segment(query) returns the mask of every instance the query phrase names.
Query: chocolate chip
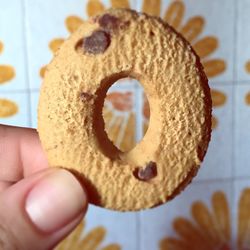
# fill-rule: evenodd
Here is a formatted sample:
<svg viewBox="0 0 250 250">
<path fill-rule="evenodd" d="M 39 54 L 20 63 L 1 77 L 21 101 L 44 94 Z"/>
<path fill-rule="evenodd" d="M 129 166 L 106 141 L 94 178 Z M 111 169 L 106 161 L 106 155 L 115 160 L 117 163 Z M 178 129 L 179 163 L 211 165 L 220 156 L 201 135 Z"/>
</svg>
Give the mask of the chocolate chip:
<svg viewBox="0 0 250 250">
<path fill-rule="evenodd" d="M 97 54 L 104 53 L 104 52 L 109 46 L 111 41 L 110 36 L 107 32 L 101 30 L 97 30 L 92 33 L 91 36 L 84 38 L 83 43 L 83 47 L 85 52 L 92 54 Z"/>
<path fill-rule="evenodd" d="M 85 92 L 82 92 L 80 95 L 80 100 L 84 102 L 87 101 L 91 100 L 93 97 L 93 95 Z"/>
<path fill-rule="evenodd" d="M 107 31 L 112 31 L 118 29 L 119 27 L 120 22 L 118 18 L 114 16 L 108 14 L 104 14 L 104 15 L 100 17 L 98 21 L 101 28 L 102 28 Z"/>
<path fill-rule="evenodd" d="M 157 164 L 154 162 L 150 161 L 146 166 L 145 168 L 141 168 L 141 167 L 136 169 L 134 172 L 134 176 L 138 179 L 142 181 L 148 181 L 157 176 Z"/>
</svg>

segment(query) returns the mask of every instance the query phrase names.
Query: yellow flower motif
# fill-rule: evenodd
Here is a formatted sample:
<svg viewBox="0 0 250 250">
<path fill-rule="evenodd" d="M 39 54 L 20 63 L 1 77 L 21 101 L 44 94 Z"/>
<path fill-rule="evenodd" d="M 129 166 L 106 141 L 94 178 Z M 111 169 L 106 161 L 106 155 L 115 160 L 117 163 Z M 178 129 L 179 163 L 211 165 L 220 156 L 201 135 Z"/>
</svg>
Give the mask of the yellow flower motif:
<svg viewBox="0 0 250 250">
<path fill-rule="evenodd" d="M 18 106 L 12 101 L 5 99 L 0 98 L 0 118 L 6 118 L 15 115 L 18 111 Z M 8 65 L 0 65 L 0 85 L 6 83 L 11 80 L 15 77 L 15 72 L 13 67 Z M 0 54 L 3 52 L 4 48 L 4 46 L 2 42 L 0 40 Z"/>
<path fill-rule="evenodd" d="M 8 65 L 0 65 L 0 84 L 3 84 L 11 80 L 15 77 L 15 72 L 13 67 Z M 4 46 L 2 42 L 0 40 L 0 55 L 3 52 Z"/>
<path fill-rule="evenodd" d="M 3 49 L 4 46 L 2 42 L 0 40 L 0 53 L 2 53 Z"/>
<path fill-rule="evenodd" d="M 232 244 L 231 226 L 230 211 L 226 196 L 223 192 L 215 192 L 212 197 L 211 203 L 212 211 L 207 208 L 205 204 L 199 201 L 194 203 L 191 208 L 191 212 L 193 219 L 192 221 L 188 219 L 180 217 L 175 219 L 173 223 L 174 229 L 180 238 L 166 237 L 160 241 L 160 250 L 185 250 L 189 249 L 196 250 L 228 250 L 233 249 Z M 250 209 L 249 211 L 250 203 L 250 189 L 245 189 L 241 195 L 238 208 L 238 250 L 245 250 L 250 249 Z"/>
<path fill-rule="evenodd" d="M 105 247 L 100 246 L 105 237 L 106 233 L 106 232 L 105 228 L 101 227 L 97 227 L 92 230 L 88 233 L 82 237 L 82 233 L 83 233 L 85 225 L 83 221 L 68 237 L 57 246 L 55 250 L 119 250 L 121 249 L 119 245 L 117 244 L 111 244 Z"/>
<path fill-rule="evenodd" d="M 125 152 L 129 150 L 136 145 L 135 136 L 135 131 L 136 121 L 135 114 L 132 110 L 133 105 L 133 101 L 132 92 L 121 93 L 119 92 L 115 92 L 107 94 L 104 110 L 103 108 L 103 115 L 105 122 L 105 127 L 106 131 L 109 136 L 110 140 L 121 150 Z"/>
<path fill-rule="evenodd" d="M 5 118 L 15 115 L 17 112 L 18 114 L 18 106 L 12 101 L 5 99 L 1 99 L 0 97 L 0 118 Z"/>
<path fill-rule="evenodd" d="M 250 61 L 248 61 L 245 66 L 246 71 L 249 73 L 250 73 Z"/>
<path fill-rule="evenodd" d="M 249 107 L 250 103 L 250 92 L 248 92 L 245 97 L 245 102 Z M 250 61 L 248 61 L 245 66 L 246 72 L 250 74 Z"/>
<path fill-rule="evenodd" d="M 239 250 L 249 250 L 250 248 L 250 209 L 249 211 L 250 205 L 250 198 L 249 200 L 250 194 L 250 188 L 248 188 L 244 190 L 241 195 L 238 207 L 238 239 L 237 243 L 238 247 Z"/>
<path fill-rule="evenodd" d="M 245 97 L 245 103 L 248 105 L 250 105 L 250 93 L 249 91 Z"/>
</svg>

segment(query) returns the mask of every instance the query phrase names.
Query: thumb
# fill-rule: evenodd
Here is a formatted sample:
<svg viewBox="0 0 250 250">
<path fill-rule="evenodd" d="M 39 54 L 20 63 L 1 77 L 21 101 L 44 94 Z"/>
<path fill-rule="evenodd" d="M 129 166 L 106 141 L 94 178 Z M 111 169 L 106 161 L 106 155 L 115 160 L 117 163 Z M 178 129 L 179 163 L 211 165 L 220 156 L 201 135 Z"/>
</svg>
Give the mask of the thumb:
<svg viewBox="0 0 250 250">
<path fill-rule="evenodd" d="M 22 180 L 0 194 L 0 249 L 10 250 L 14 249 L 23 250 L 36 250 L 52 249 L 62 239 L 73 230 L 76 225 L 80 222 L 86 211 L 87 205 L 87 199 L 83 188 L 74 176 L 68 171 L 60 169 L 48 169 Z"/>
</svg>

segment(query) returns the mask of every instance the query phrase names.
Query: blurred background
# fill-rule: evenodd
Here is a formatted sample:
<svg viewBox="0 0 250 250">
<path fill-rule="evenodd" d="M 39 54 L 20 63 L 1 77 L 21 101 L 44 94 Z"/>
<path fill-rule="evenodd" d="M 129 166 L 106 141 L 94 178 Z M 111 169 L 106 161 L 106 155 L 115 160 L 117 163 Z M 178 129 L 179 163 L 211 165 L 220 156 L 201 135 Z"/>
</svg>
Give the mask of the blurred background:
<svg viewBox="0 0 250 250">
<path fill-rule="evenodd" d="M 106 0 L 52 0 L 0 0 L 0 123 L 37 128 L 37 109 L 40 87 L 46 70 L 46 66 L 52 58 L 54 53 L 68 36 L 82 24 L 88 17 L 96 14 L 111 6 L 131 8 L 161 17 L 169 23 L 189 41 L 200 56 L 209 80 L 213 102 L 213 127 L 212 138 L 209 149 L 201 169 L 192 183 L 174 200 L 157 208 L 135 213 L 119 213 L 92 206 L 84 222 L 57 248 L 76 250 L 117 250 L 121 249 L 138 250 L 172 249 L 177 250 L 191 249 L 208 250 L 250 249 L 250 163 L 249 159 L 250 143 L 250 0 Z M 134 78 L 117 81 L 109 90 L 103 111 L 106 129 L 111 140 L 123 151 L 131 150 L 143 136 L 147 128 L 150 117 L 150 110 L 142 86 Z"/>
</svg>

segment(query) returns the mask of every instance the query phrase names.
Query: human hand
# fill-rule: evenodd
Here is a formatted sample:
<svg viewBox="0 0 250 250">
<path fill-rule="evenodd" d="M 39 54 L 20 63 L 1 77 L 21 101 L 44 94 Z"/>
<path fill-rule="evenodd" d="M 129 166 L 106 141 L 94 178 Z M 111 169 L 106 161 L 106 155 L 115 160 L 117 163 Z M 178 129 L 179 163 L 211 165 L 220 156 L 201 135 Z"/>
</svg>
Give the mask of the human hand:
<svg viewBox="0 0 250 250">
<path fill-rule="evenodd" d="M 38 136 L 35 130 L 29 129 L 25 129 L 0 125 L 0 249 L 9 250 L 17 249 L 20 250 L 40 250 L 51 249 L 61 240 L 74 229 L 76 225 L 80 222 L 86 211 L 87 207 L 87 198 L 83 188 L 74 176 L 69 172 L 65 170 L 53 168 L 48 168 L 48 163 L 43 153 Z"/>
</svg>

